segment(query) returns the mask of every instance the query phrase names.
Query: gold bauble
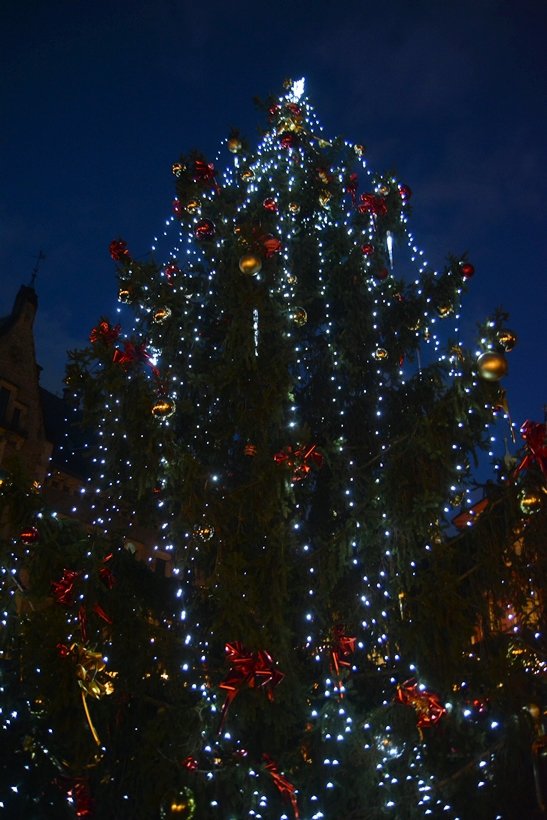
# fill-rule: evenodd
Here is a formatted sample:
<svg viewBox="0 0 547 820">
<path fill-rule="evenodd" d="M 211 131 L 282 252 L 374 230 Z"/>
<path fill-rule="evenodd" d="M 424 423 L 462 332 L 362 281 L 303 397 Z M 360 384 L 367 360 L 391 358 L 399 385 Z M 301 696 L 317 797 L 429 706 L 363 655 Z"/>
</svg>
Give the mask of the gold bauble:
<svg viewBox="0 0 547 820">
<path fill-rule="evenodd" d="M 164 419 L 168 418 L 174 414 L 176 407 L 175 402 L 167 398 L 161 398 L 156 401 L 153 406 L 151 411 L 153 416 L 157 418 Z"/>
<path fill-rule="evenodd" d="M 292 274 L 287 274 L 286 280 L 289 285 L 293 285 L 297 283 L 298 279 L 296 275 Z"/>
<path fill-rule="evenodd" d="M 517 335 L 512 331 L 508 329 L 504 329 L 497 332 L 497 339 L 500 344 L 506 352 L 510 352 L 514 347 L 517 341 Z"/>
<path fill-rule="evenodd" d="M 255 175 L 253 170 L 251 169 L 245 169 L 241 174 L 241 179 L 245 182 L 251 181 L 253 179 Z"/>
<path fill-rule="evenodd" d="M 491 381 L 497 381 L 504 377 L 508 371 L 508 365 L 506 360 L 502 354 L 493 351 L 489 351 L 480 355 L 477 360 L 477 364 L 480 376 L 486 380 Z"/>
<path fill-rule="evenodd" d="M 242 255 L 239 261 L 239 267 L 241 272 L 248 275 L 255 275 L 260 272 L 262 265 L 262 259 L 256 254 L 250 253 Z"/>
<path fill-rule="evenodd" d="M 204 542 L 210 541 L 214 534 L 215 531 L 213 526 L 209 523 L 203 522 L 203 523 L 196 525 L 193 530 L 193 533 L 195 537 Z"/>
<path fill-rule="evenodd" d="M 319 180 L 325 184 L 329 184 L 329 176 L 327 172 L 323 169 L 319 169 L 317 173 L 318 173 Z"/>
<path fill-rule="evenodd" d="M 185 209 L 189 214 L 193 214 L 199 211 L 201 207 L 201 202 L 197 199 L 192 199 L 185 205 Z"/>
<path fill-rule="evenodd" d="M 440 318 L 445 318 L 450 315 L 453 311 L 453 306 L 450 304 L 445 304 L 437 306 L 437 312 Z"/>
<path fill-rule="evenodd" d="M 332 193 L 327 190 L 323 190 L 319 195 L 319 202 L 321 206 L 325 208 L 329 206 L 329 203 L 332 197 Z"/>
<path fill-rule="evenodd" d="M 160 809 L 160 816 L 161 820 L 191 820 L 195 817 L 196 803 L 192 790 L 186 786 L 181 789 L 170 791 L 162 801 Z"/>
<path fill-rule="evenodd" d="M 298 326 L 304 326 L 307 322 L 307 313 L 305 309 L 300 307 L 294 309 L 291 315 L 292 322 Z"/>
<path fill-rule="evenodd" d="M 389 187 L 385 185 L 381 185 L 378 189 L 378 194 L 379 194 L 384 197 L 388 195 L 390 191 Z"/>
<path fill-rule="evenodd" d="M 172 164 L 172 171 L 175 176 L 179 177 L 184 169 L 183 163 L 177 162 Z"/>
<path fill-rule="evenodd" d="M 300 133 L 303 129 L 302 125 L 297 121 L 290 117 L 283 117 L 279 122 L 277 128 L 277 133 L 280 134 L 289 132 L 296 133 Z"/>
<path fill-rule="evenodd" d="M 152 321 L 159 325 L 166 321 L 171 315 L 171 308 L 166 307 L 162 307 L 157 309 L 152 317 Z"/>
<path fill-rule="evenodd" d="M 528 515 L 534 514 L 534 513 L 539 511 L 542 505 L 542 499 L 540 494 L 530 490 L 522 490 L 519 496 L 519 505 L 523 514 Z"/>
<path fill-rule="evenodd" d="M 387 350 L 383 348 L 380 347 L 375 350 L 373 354 L 373 358 L 379 361 L 387 359 L 389 355 Z"/>
<path fill-rule="evenodd" d="M 355 146 L 354 144 L 354 150 L 355 154 L 359 157 L 362 157 L 365 152 L 365 148 L 364 146 L 360 144 L 356 144 Z"/>
<path fill-rule="evenodd" d="M 227 148 L 231 153 L 236 154 L 240 152 L 242 148 L 241 140 L 237 137 L 230 137 L 227 142 Z"/>
<path fill-rule="evenodd" d="M 299 213 L 301 207 L 299 203 L 297 202 L 290 202 L 288 206 L 288 208 L 291 213 L 295 214 Z"/>
<path fill-rule="evenodd" d="M 118 296 L 118 300 L 123 303 L 128 304 L 132 301 L 132 295 L 130 289 L 124 286 L 119 289 Z"/>
</svg>

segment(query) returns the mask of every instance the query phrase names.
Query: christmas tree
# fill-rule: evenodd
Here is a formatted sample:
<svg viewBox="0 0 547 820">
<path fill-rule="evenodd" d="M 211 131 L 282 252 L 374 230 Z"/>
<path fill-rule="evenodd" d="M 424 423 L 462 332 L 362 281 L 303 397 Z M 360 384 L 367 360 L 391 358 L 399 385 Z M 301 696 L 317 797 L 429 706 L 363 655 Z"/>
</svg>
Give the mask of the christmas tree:
<svg viewBox="0 0 547 820">
<path fill-rule="evenodd" d="M 26 817 L 164 818 L 345 820 L 424 817 L 479 818 L 534 816 L 545 797 L 543 586 L 547 455 L 544 424 L 525 422 L 518 456 L 494 460 L 493 480 L 479 483 L 473 474 L 482 450 L 495 457 L 494 428 L 512 429 L 502 380 L 515 337 L 500 309 L 485 321 L 476 340 L 465 341 L 459 328 L 461 303 L 475 271 L 466 256 L 451 256 L 443 270 L 430 267 L 409 229 L 411 189 L 393 176 L 370 171 L 363 146 L 324 135 L 301 82 L 287 82 L 280 98 L 262 103 L 268 126 L 256 151 L 235 131 L 228 136 L 215 163 L 194 152 L 172 165 L 177 193 L 165 235 L 147 259 L 136 259 L 121 238 L 109 246 L 119 275 L 120 321 L 102 318 L 92 332 L 88 349 L 73 352 L 66 375 L 93 454 L 94 474 L 73 519 L 59 517 L 12 475 L 3 481 L 3 723 L 7 753 L 0 770 L 3 808 Z"/>
</svg>

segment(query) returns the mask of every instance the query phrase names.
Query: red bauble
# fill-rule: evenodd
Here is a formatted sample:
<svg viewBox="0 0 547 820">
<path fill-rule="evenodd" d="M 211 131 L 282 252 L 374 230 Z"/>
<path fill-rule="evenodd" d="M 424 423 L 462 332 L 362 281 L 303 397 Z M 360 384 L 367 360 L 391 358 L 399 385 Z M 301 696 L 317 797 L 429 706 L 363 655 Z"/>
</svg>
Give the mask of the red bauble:
<svg viewBox="0 0 547 820">
<path fill-rule="evenodd" d="M 470 263 L 461 263 L 460 268 L 462 276 L 466 279 L 470 278 L 474 275 L 475 271 L 474 266 Z"/>
<path fill-rule="evenodd" d="M 204 219 L 197 223 L 194 229 L 194 234 L 196 239 L 203 240 L 210 239 L 214 237 L 216 231 L 214 223 L 208 219 Z"/>
<path fill-rule="evenodd" d="M 111 256 L 113 260 L 118 261 L 125 259 L 129 259 L 129 252 L 127 246 L 127 244 L 124 240 L 120 239 L 118 240 L 114 240 L 110 243 L 109 247 L 109 251 Z"/>
<path fill-rule="evenodd" d="M 280 140 L 281 147 L 285 149 L 289 149 L 295 147 L 297 143 L 297 137 L 294 133 L 286 132 L 281 135 Z"/>
<path fill-rule="evenodd" d="M 266 258 L 270 258 L 281 250 L 281 241 L 278 239 L 270 235 L 267 235 L 262 238 L 262 244 L 265 251 Z"/>
<path fill-rule="evenodd" d="M 183 208 L 181 203 L 179 199 L 175 197 L 172 204 L 173 212 L 178 218 L 182 218 L 181 217 L 183 213 Z"/>
<path fill-rule="evenodd" d="M 364 256 L 369 256 L 373 254 L 374 252 L 374 246 L 370 243 L 366 243 L 361 246 L 361 250 Z"/>
<path fill-rule="evenodd" d="M 382 281 L 389 277 L 389 271 L 384 267 L 379 269 L 374 272 L 374 278 L 375 278 Z"/>
<path fill-rule="evenodd" d="M 20 533 L 20 538 L 23 544 L 27 545 L 36 544 L 39 540 L 39 533 L 36 527 L 29 527 Z"/>
<path fill-rule="evenodd" d="M 268 197 L 263 202 L 263 208 L 269 212 L 273 213 L 277 212 L 277 203 L 274 198 Z"/>
<path fill-rule="evenodd" d="M 412 196 L 412 192 L 409 186 L 404 184 L 400 185 L 399 186 L 399 191 L 400 195 L 403 200 L 407 200 Z"/>
</svg>

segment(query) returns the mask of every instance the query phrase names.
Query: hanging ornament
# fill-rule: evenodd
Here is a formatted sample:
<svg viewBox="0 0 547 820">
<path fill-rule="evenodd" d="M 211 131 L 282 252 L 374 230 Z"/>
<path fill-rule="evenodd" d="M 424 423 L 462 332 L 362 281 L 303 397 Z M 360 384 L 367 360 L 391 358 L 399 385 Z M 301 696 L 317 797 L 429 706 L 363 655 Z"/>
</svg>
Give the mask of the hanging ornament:
<svg viewBox="0 0 547 820">
<path fill-rule="evenodd" d="M 353 149 L 355 153 L 358 157 L 362 157 L 364 155 L 365 151 L 365 146 L 361 144 L 354 144 Z"/>
<path fill-rule="evenodd" d="M 111 257 L 114 261 L 129 261 L 130 257 L 126 242 L 121 239 L 111 241 L 109 246 L 109 250 Z"/>
<path fill-rule="evenodd" d="M 512 330 L 504 329 L 497 332 L 497 339 L 500 344 L 506 352 L 512 351 L 517 341 L 517 336 Z"/>
<path fill-rule="evenodd" d="M 117 339 L 121 330 L 121 325 L 119 324 L 112 326 L 110 324 L 107 320 L 102 320 L 97 327 L 93 328 L 90 333 L 89 339 L 92 344 L 100 342 L 108 346 L 114 343 Z"/>
<path fill-rule="evenodd" d="M 293 148 L 297 145 L 298 141 L 297 135 L 291 132 L 283 132 L 280 137 L 280 143 L 281 147 L 287 150 Z"/>
<path fill-rule="evenodd" d="M 278 206 L 277 208 L 277 203 L 275 199 L 271 197 L 267 197 L 269 198 L 264 199 L 263 204 L 264 209 L 269 212 L 273 213 L 277 212 Z"/>
<path fill-rule="evenodd" d="M 253 276 L 259 273 L 262 267 L 262 260 L 256 253 L 247 253 L 240 257 L 239 262 L 239 268 L 242 273 Z"/>
<path fill-rule="evenodd" d="M 367 194 L 361 194 L 358 201 L 357 210 L 362 214 L 369 213 L 373 215 L 379 215 L 383 216 L 387 214 L 387 205 L 383 197 L 369 193 Z"/>
<path fill-rule="evenodd" d="M 421 733 L 422 728 L 434 725 L 447 713 L 439 698 L 435 693 L 428 692 L 424 687 L 420 687 L 415 679 L 409 679 L 404 683 L 397 686 L 397 692 L 395 700 L 406 705 L 413 707 L 417 715 L 417 726 Z"/>
<path fill-rule="evenodd" d="M 153 322 L 157 324 L 161 324 L 167 320 L 172 315 L 172 311 L 169 307 L 165 306 L 156 310 L 153 314 Z"/>
<path fill-rule="evenodd" d="M 175 216 L 180 219 L 182 216 L 182 210 L 183 212 L 182 204 L 179 198 L 175 197 L 172 202 L 172 209 Z"/>
<path fill-rule="evenodd" d="M 470 263 L 466 262 L 462 262 L 460 265 L 460 270 L 462 275 L 465 279 L 469 279 L 474 275 L 475 271 L 474 266 Z"/>
<path fill-rule="evenodd" d="M 497 381 L 503 378 L 508 373 L 508 365 L 506 360 L 502 354 L 490 351 L 480 355 L 477 360 L 477 364 L 480 376 L 487 381 Z"/>
<path fill-rule="evenodd" d="M 186 203 L 185 207 L 186 213 L 193 214 L 197 212 L 201 209 L 201 204 L 200 200 L 196 199 L 192 199 Z"/>
<path fill-rule="evenodd" d="M 519 506 L 523 514 L 527 515 L 531 515 L 537 512 L 541 509 L 543 500 L 540 494 L 531 490 L 522 490 L 519 496 Z"/>
<path fill-rule="evenodd" d="M 453 311 L 453 306 L 448 303 L 447 304 L 439 305 L 437 308 L 437 312 L 440 318 L 445 318 L 449 316 Z"/>
<path fill-rule="evenodd" d="M 193 536 L 203 542 L 209 542 L 213 537 L 215 532 L 214 527 L 210 524 L 206 522 L 202 522 L 194 526 L 193 531 Z"/>
<path fill-rule="evenodd" d="M 197 240 L 207 240 L 213 238 L 215 235 L 216 229 L 214 223 L 210 220 L 204 219 L 197 223 L 194 229 L 194 234 Z"/>
<path fill-rule="evenodd" d="M 218 687 L 226 691 L 226 699 L 222 708 L 218 731 L 220 733 L 224 724 L 230 704 L 243 689 L 248 688 L 262 689 L 266 694 L 269 700 L 273 700 L 275 687 L 284 679 L 285 675 L 280 671 L 271 655 L 266 650 L 248 651 L 240 641 L 226 643 L 225 649 L 230 663 L 230 668 L 225 678 L 220 683 Z"/>
<path fill-rule="evenodd" d="M 373 353 L 373 358 L 377 360 L 378 361 L 382 361 L 387 359 L 389 355 L 387 350 L 385 348 L 379 347 Z"/>
<path fill-rule="evenodd" d="M 522 470 L 527 469 L 535 462 L 545 477 L 547 477 L 547 427 L 545 423 L 539 423 L 531 420 L 527 420 L 521 425 L 520 432 L 527 448 L 526 454 L 516 469 L 513 477 L 516 478 Z"/>
<path fill-rule="evenodd" d="M 393 269 L 393 235 L 391 231 L 386 231 L 386 246 L 388 253 L 389 260 L 391 269 Z"/>
<path fill-rule="evenodd" d="M 153 416 L 159 419 L 166 419 L 172 416 L 175 412 L 176 406 L 174 401 L 166 397 L 161 397 L 153 405 L 151 411 Z"/>
<path fill-rule="evenodd" d="M 22 531 L 19 536 L 21 541 L 24 545 L 30 545 L 38 543 L 40 539 L 38 531 L 36 527 L 32 526 Z"/>
<path fill-rule="evenodd" d="M 172 262 L 165 267 L 164 273 L 169 285 L 173 285 L 173 279 L 177 274 L 181 273 L 180 269 L 176 263 Z"/>
<path fill-rule="evenodd" d="M 289 211 L 293 214 L 297 214 L 299 213 L 301 208 L 300 203 L 294 201 L 289 203 L 288 207 Z"/>
<path fill-rule="evenodd" d="M 319 179 L 323 184 L 328 185 L 331 180 L 331 176 L 326 170 L 322 168 L 318 168 L 317 170 L 317 174 Z"/>
<path fill-rule="evenodd" d="M 216 171 L 213 163 L 208 163 L 202 159 L 196 159 L 193 164 L 192 177 L 193 181 L 204 186 L 212 185 L 218 189 L 218 185 L 215 179 Z"/>
<path fill-rule="evenodd" d="M 184 165 L 180 162 L 176 162 L 172 164 L 172 172 L 176 177 L 180 177 L 184 169 Z"/>
<path fill-rule="evenodd" d="M 318 199 L 321 206 L 325 208 L 329 207 L 330 200 L 332 199 L 332 194 L 329 190 L 324 190 L 320 192 Z"/>
<path fill-rule="evenodd" d="M 51 582 L 51 588 L 56 601 L 59 605 L 70 607 L 74 602 L 75 588 L 75 584 L 81 572 L 64 569 L 61 579 Z"/>
<path fill-rule="evenodd" d="M 242 148 L 242 143 L 238 136 L 231 136 L 227 141 L 227 147 L 230 152 L 234 154 L 238 154 Z"/>
<path fill-rule="evenodd" d="M 282 796 L 288 798 L 292 807 L 295 820 L 299 820 L 300 817 L 296 795 L 296 788 L 284 775 L 279 772 L 279 768 L 276 762 L 263 752 L 263 758 L 265 762 L 265 769 L 271 776 L 274 784 Z"/>
<path fill-rule="evenodd" d="M 306 309 L 299 307 L 297 307 L 291 312 L 290 317 L 294 324 L 298 326 L 302 326 L 306 324 L 308 319 Z"/>
<path fill-rule="evenodd" d="M 191 820 L 195 817 L 196 803 L 194 795 L 191 789 L 187 787 L 170 791 L 165 796 L 162 801 L 160 808 L 160 816 L 161 820 Z"/>
<path fill-rule="evenodd" d="M 244 170 L 243 170 L 241 174 L 241 178 L 244 182 L 248 182 L 254 179 L 255 175 L 253 170 L 249 168 Z"/>
<path fill-rule="evenodd" d="M 269 234 L 267 234 L 261 238 L 262 245 L 265 252 L 266 258 L 270 258 L 281 250 L 282 243 L 279 239 Z"/>
<path fill-rule="evenodd" d="M 374 246 L 370 243 L 366 243 L 361 246 L 361 250 L 364 256 L 371 256 L 374 252 Z"/>
<path fill-rule="evenodd" d="M 247 442 L 244 447 L 244 455 L 246 456 L 253 457 L 256 455 L 257 451 L 257 447 L 256 445 L 249 442 Z"/>
<path fill-rule="evenodd" d="M 412 196 L 412 192 L 409 186 L 404 184 L 402 184 L 398 186 L 399 193 L 403 202 L 407 200 Z"/>
<path fill-rule="evenodd" d="M 373 274 L 375 279 L 382 281 L 388 278 L 389 276 L 389 271 L 384 267 L 383 267 L 376 270 L 375 270 Z"/>
<path fill-rule="evenodd" d="M 387 185 L 383 184 L 378 187 L 377 191 L 382 197 L 386 197 L 390 193 L 390 189 Z"/>
<path fill-rule="evenodd" d="M 128 286 L 121 286 L 118 292 L 118 301 L 119 301 L 125 304 L 130 304 L 132 300 L 132 293 Z"/>
</svg>

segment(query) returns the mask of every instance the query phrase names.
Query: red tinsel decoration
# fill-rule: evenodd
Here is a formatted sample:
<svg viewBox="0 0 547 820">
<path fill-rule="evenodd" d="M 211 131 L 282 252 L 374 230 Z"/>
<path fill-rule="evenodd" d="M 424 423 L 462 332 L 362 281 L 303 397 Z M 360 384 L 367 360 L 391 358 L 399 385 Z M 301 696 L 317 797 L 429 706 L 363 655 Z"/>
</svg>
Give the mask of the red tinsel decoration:
<svg viewBox="0 0 547 820">
<path fill-rule="evenodd" d="M 80 572 L 65 569 L 60 580 L 51 582 L 51 587 L 55 598 L 58 603 L 65 606 L 70 606 L 74 603 L 73 599 L 75 583 L 79 576 Z"/>
<path fill-rule="evenodd" d="M 547 445 L 546 441 L 547 429 L 546 424 L 535 422 L 527 419 L 522 425 L 520 429 L 520 433 L 527 447 L 528 452 L 514 471 L 513 476 L 515 479 L 523 469 L 528 469 L 530 465 L 536 462 L 544 476 L 547 476 Z"/>
<path fill-rule="evenodd" d="M 265 770 L 269 772 L 276 787 L 281 794 L 288 797 L 291 803 L 293 809 L 295 820 L 299 820 L 299 813 L 296 795 L 296 791 L 295 787 L 284 775 L 280 774 L 277 764 L 265 752 L 262 757 L 265 761 Z"/>
<path fill-rule="evenodd" d="M 439 698 L 435 693 L 431 693 L 424 689 L 420 689 L 416 679 L 409 679 L 404 683 L 397 686 L 396 700 L 415 709 L 418 717 L 417 726 L 419 730 L 434 725 L 446 714 L 446 710 Z"/>
<path fill-rule="evenodd" d="M 374 215 L 378 215 L 383 216 L 387 214 L 387 205 L 383 197 L 371 193 L 367 194 L 360 194 L 357 210 L 361 213 L 370 213 Z"/>
<path fill-rule="evenodd" d="M 113 260 L 118 261 L 125 260 L 129 260 L 130 258 L 129 252 L 127 247 L 127 243 L 121 239 L 111 241 L 109 247 L 109 251 L 111 256 Z"/>
<path fill-rule="evenodd" d="M 159 371 L 157 367 L 152 364 L 150 355 L 145 348 L 145 343 L 137 345 L 130 341 L 124 342 L 124 350 L 116 348 L 113 355 L 113 362 L 123 366 L 132 364 L 142 362 L 150 366 L 153 374 L 156 378 L 159 377 Z"/>
<path fill-rule="evenodd" d="M 90 333 L 89 340 L 93 344 L 100 342 L 110 347 L 117 339 L 121 330 L 121 325 L 119 324 L 113 326 L 106 320 L 102 320 L 99 325 L 93 328 Z"/>
<path fill-rule="evenodd" d="M 313 464 L 317 468 L 321 467 L 323 463 L 323 456 L 317 449 L 317 445 L 313 444 L 299 447 L 295 450 L 289 445 L 279 452 L 274 455 L 274 461 L 279 464 L 285 464 L 292 472 L 292 482 L 300 481 L 310 473 Z"/>
<path fill-rule="evenodd" d="M 284 674 L 279 670 L 270 654 L 264 650 L 253 652 L 246 649 L 241 642 L 226 643 L 226 650 L 231 665 L 228 674 L 218 686 L 228 692 L 222 709 L 218 732 L 221 731 L 230 705 L 237 695 L 244 687 L 264 689 L 269 700 L 273 700 L 273 689 L 284 679 Z"/>
</svg>

